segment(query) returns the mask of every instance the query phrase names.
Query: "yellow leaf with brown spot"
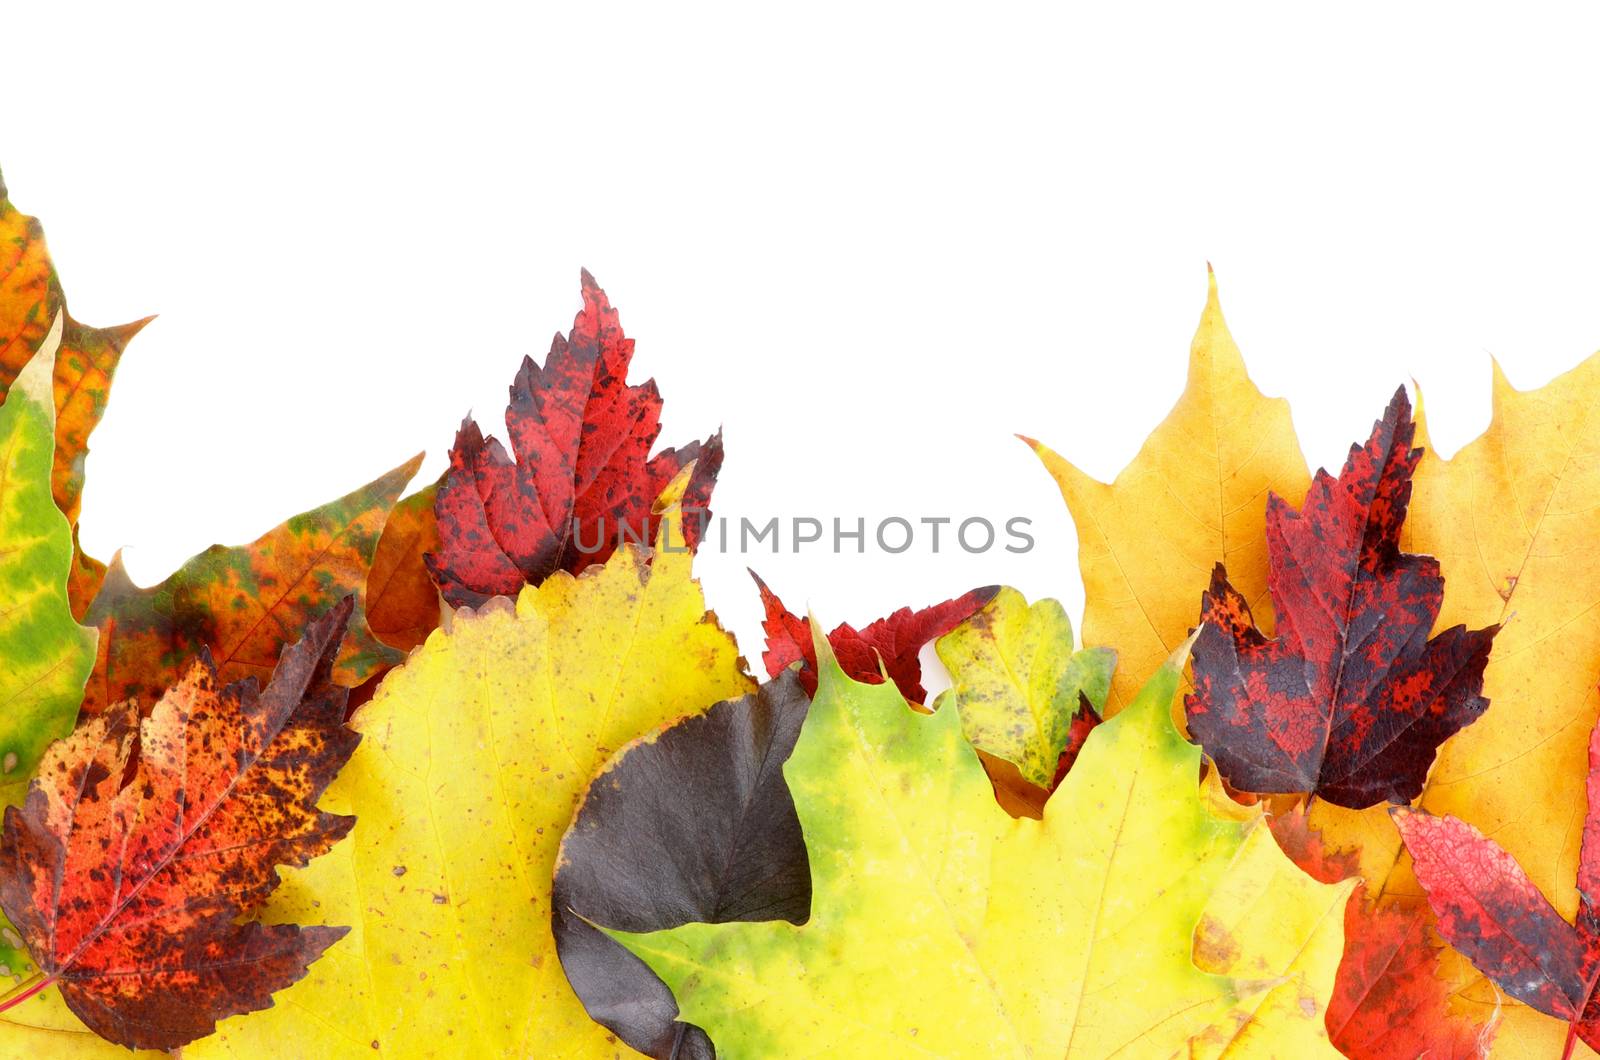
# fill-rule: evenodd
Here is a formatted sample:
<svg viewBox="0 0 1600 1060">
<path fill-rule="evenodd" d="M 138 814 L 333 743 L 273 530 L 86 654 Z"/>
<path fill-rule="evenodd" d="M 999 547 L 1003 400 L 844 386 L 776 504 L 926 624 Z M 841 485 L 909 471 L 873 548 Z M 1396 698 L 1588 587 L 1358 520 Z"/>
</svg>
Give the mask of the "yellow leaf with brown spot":
<svg viewBox="0 0 1600 1060">
<path fill-rule="evenodd" d="M 1191 349 L 1186 389 L 1164 421 L 1156 427 L 1132 462 L 1109 485 L 1096 481 L 1047 447 L 1028 439 L 1059 486 L 1076 525 L 1086 600 L 1083 634 L 1085 643 L 1115 646 L 1120 659 L 1107 707 L 1112 714 L 1132 698 L 1140 676 L 1152 672 L 1184 639 L 1197 622 L 1201 595 L 1217 562 L 1224 562 L 1236 588 L 1249 599 L 1253 613 L 1270 626 L 1264 518 L 1269 490 L 1298 504 L 1310 481 L 1284 399 L 1266 399 L 1247 376 L 1244 363 L 1223 318 L 1212 275 L 1207 300 Z"/>
<path fill-rule="evenodd" d="M 321 803 L 327 810 L 359 814 L 351 837 L 304 871 L 290 874 L 270 908 L 276 918 L 354 925 L 298 985 L 277 996 L 277 1008 L 223 1023 L 216 1035 L 185 1048 L 185 1059 L 282 1055 L 319 1057 L 613 1057 L 633 1054 L 589 1018 L 563 976 L 551 932 L 551 886 L 559 843 L 590 778 L 614 750 L 676 718 L 753 690 L 734 642 L 707 610 L 686 551 L 651 550 L 628 546 L 576 577 L 560 571 L 517 597 L 454 612 L 402 666 L 390 672 L 352 722 L 365 739 Z"/>
</svg>

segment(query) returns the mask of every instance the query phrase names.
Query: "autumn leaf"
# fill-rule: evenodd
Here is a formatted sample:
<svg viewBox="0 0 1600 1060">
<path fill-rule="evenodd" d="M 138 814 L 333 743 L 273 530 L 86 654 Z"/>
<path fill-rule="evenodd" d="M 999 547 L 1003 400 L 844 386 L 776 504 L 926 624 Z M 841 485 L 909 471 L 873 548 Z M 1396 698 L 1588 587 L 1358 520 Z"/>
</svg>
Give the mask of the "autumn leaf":
<svg viewBox="0 0 1600 1060">
<path fill-rule="evenodd" d="M 1275 495 L 1269 499 L 1266 521 L 1271 591 L 1280 635 L 1269 641 L 1253 623 L 1248 605 L 1219 564 L 1202 602 L 1202 625 L 1193 654 L 1194 691 L 1186 701 L 1189 728 L 1233 788 L 1253 793 L 1311 793 L 1343 807 L 1361 808 L 1385 801 L 1407 802 L 1419 795 L 1440 743 L 1481 715 L 1489 704 L 1480 694 L 1483 670 L 1497 626 L 1471 632 L 1456 625 L 1429 639 L 1445 585 L 1436 559 L 1400 552 L 1399 540 L 1420 450 L 1413 449 L 1409 400 L 1401 387 L 1364 446 L 1354 446 L 1338 479 L 1319 470 L 1299 512 Z"/>
<path fill-rule="evenodd" d="M 693 548 L 722 459 L 720 433 L 706 442 L 649 455 L 658 434 L 662 401 L 653 380 L 630 386 L 626 380 L 635 344 L 622 331 L 618 315 L 587 270 L 582 273 L 583 306 L 568 337 L 557 334 L 543 366 L 526 356 L 511 387 L 506 422 L 511 454 L 493 436 L 486 438 L 471 416 L 462 423 L 436 503 L 440 546 L 427 560 L 443 595 L 452 606 L 479 606 L 495 595 L 515 596 L 523 584 L 538 584 L 558 569 L 574 573 L 609 557 L 625 534 L 642 543 L 654 539 L 658 517 L 651 512 L 654 500 L 683 467 L 695 462 L 695 480 L 686 488 L 683 509 L 689 516 L 689 544 Z"/>
<path fill-rule="evenodd" d="M 1194 623 L 1194 605 L 1207 585 L 1213 565 L 1220 560 L 1266 630 L 1270 626 L 1264 522 L 1268 490 L 1295 501 L 1304 494 L 1309 479 L 1285 400 L 1264 398 L 1247 376 L 1243 361 L 1221 314 L 1214 274 L 1190 354 L 1187 386 L 1175 406 L 1112 485 L 1101 484 L 1043 445 L 1026 438 L 1059 486 L 1076 526 L 1086 599 L 1083 632 L 1085 643 L 1117 646 L 1120 663 L 1107 708 L 1112 714 L 1132 698 L 1141 675 L 1150 673 L 1186 638 Z"/>
<path fill-rule="evenodd" d="M 680 541 L 653 551 L 629 545 L 579 576 L 557 573 L 511 600 L 455 611 L 402 666 L 391 671 L 351 722 L 365 740 L 322 802 L 331 811 L 360 813 L 360 824 L 347 842 L 287 881 L 266 911 L 269 918 L 354 924 L 354 930 L 270 1011 L 223 1023 L 217 1034 L 185 1048 L 185 1060 L 272 1055 L 332 1057 L 619 1056 L 629 1052 L 588 1016 L 563 975 L 551 932 L 551 889 L 558 846 L 589 781 L 615 750 L 670 721 L 753 690 L 732 639 L 709 614 Z M 684 475 L 667 491 L 669 505 L 681 495 Z"/>
<path fill-rule="evenodd" d="M 1481 1023 L 1451 1010 L 1449 986 L 1440 977 L 1440 952 L 1426 934 L 1430 920 L 1426 902 L 1371 902 L 1365 885 L 1358 885 L 1347 903 L 1344 928 L 1345 950 L 1325 1018 L 1330 1038 L 1343 1055 L 1354 1060 L 1383 1060 L 1397 1056 L 1465 1060 L 1486 1056 L 1495 1035 L 1495 1022 Z M 1360 861 L 1353 853 L 1328 849 L 1301 806 L 1269 819 L 1280 848 L 1301 869 L 1326 884 L 1357 877 Z"/>
<path fill-rule="evenodd" d="M 439 540 L 434 508 L 438 487 L 437 482 L 398 502 L 390 512 L 376 546 L 367 579 L 366 592 L 367 623 L 376 639 L 399 651 L 407 652 L 421 643 L 440 621 L 440 597 L 425 566 L 423 555 L 438 548 Z"/>
<path fill-rule="evenodd" d="M 1487 1056 L 1495 1038 L 1496 1022 L 1491 1010 L 1487 1024 L 1451 1010 L 1448 985 L 1439 978 L 1439 955 L 1427 936 L 1429 921 L 1424 908 L 1369 902 L 1364 885 L 1351 898 L 1345 921 L 1346 952 L 1328 1011 L 1329 1036 L 1342 1053 L 1353 1060 L 1386 1060 L 1397 1055 L 1457 1060 Z"/>
<path fill-rule="evenodd" d="M 999 588 L 991 585 L 918 611 L 902 608 L 858 630 L 845 622 L 827 635 L 832 651 L 847 674 L 856 680 L 877 684 L 886 673 L 909 701 L 921 704 L 927 696 L 921 684 L 920 649 L 973 615 L 993 599 Z M 772 678 L 799 661 L 800 676 L 808 695 L 816 689 L 816 657 L 808 622 L 791 612 L 755 572 L 750 570 L 761 596 L 765 614 L 763 625 L 767 645 L 761 659 Z"/>
<path fill-rule="evenodd" d="M 568 979 L 591 1016 L 641 1052 L 665 1060 L 713 1060 L 714 1050 L 702 1029 L 676 1021 L 677 1006 L 666 986 L 638 959 L 591 925 L 596 921 L 635 931 L 659 930 L 686 923 L 774 920 L 802 923 L 810 912 L 811 880 L 800 824 L 781 770 L 793 747 L 810 702 L 796 673 L 786 671 L 752 695 L 720 704 L 627 746 L 593 779 L 561 846 L 554 883 L 553 922 L 556 946 Z"/>
<path fill-rule="evenodd" d="M 952 679 L 952 687 L 940 696 L 934 709 L 954 708 L 959 714 L 966 739 L 978 750 L 1014 765 L 1022 782 L 1045 793 L 1053 791 L 1066 770 L 1061 768 L 1063 756 L 1075 758 L 1105 703 L 1116 662 L 1116 652 L 1106 648 L 1075 650 L 1071 622 L 1057 600 L 1041 600 L 1030 606 L 1018 591 L 1003 587 L 985 607 L 937 640 L 937 652 Z"/>
<path fill-rule="evenodd" d="M 195 557 L 159 585 L 149 588 L 135 587 L 117 557 L 86 618 L 101 631 L 98 655 L 82 708 L 92 714 L 131 697 L 149 705 L 179 676 L 178 666 L 204 649 L 215 659 L 221 681 L 230 682 L 251 675 L 264 679 L 293 634 L 331 609 L 344 596 L 363 593 L 381 533 L 392 507 L 423 458 L 421 454 L 387 474 L 336 501 L 293 517 L 250 544 L 237 547 L 213 546 Z M 365 608 L 358 597 L 333 676 L 336 683 L 352 688 L 399 661 L 404 654 L 378 640 L 368 627 Z"/>
<path fill-rule="evenodd" d="M 76 527 L 81 501 L 89 436 L 105 413 L 112 379 L 124 348 L 151 318 L 111 328 L 94 328 L 81 324 L 67 312 L 63 291 L 37 220 L 18 211 L 10 202 L 4 180 L 0 177 L 0 397 L 5 394 L 45 340 L 56 318 L 62 318 L 62 332 L 51 378 L 55 404 L 55 445 L 51 478 L 53 497 L 72 527 L 76 559 L 71 586 L 74 614 L 80 619 L 104 572 L 103 566 L 76 550 Z"/>
<path fill-rule="evenodd" d="M 311 625 L 305 638 L 285 651 L 265 689 L 250 679 L 223 687 L 210 660 L 199 658 L 142 722 L 136 705 L 125 700 L 92 717 L 47 753 L 22 807 L 7 809 L 0 858 L 0 903 L 43 973 L 34 988 L 9 1000 L 11 1006 L 46 986 L 56 985 L 72 1011 L 100 1036 L 131 1048 L 175 1048 L 209 1032 L 219 1018 L 269 1006 L 272 994 L 295 980 L 345 929 L 239 921 L 259 907 L 277 886 L 279 864 L 304 865 L 346 835 L 355 819 L 319 811 L 315 802 L 360 739 L 343 726 L 345 690 L 332 683 L 331 670 L 352 605 L 348 600 Z"/>
<path fill-rule="evenodd" d="M 818 633 L 819 686 L 796 747 L 784 769 L 806 840 L 813 879 L 812 917 L 802 926 L 782 922 L 695 924 L 647 934 L 611 931 L 671 986 L 686 1019 L 707 1029 L 723 1058 L 783 1055 L 1104 1056 L 1137 1045 L 1139 1055 L 1166 1056 L 1192 1044 L 1197 1055 L 1219 1055 L 1231 1040 L 1252 1038 L 1267 1019 L 1287 1055 L 1333 1055 L 1321 1021 L 1341 946 L 1339 917 L 1349 886 L 1323 886 L 1289 866 L 1258 819 L 1215 818 L 1201 803 L 1197 786 L 1199 751 L 1176 733 L 1169 712 L 1183 658 L 1166 664 L 1127 711 L 1096 729 L 1040 821 L 1010 818 L 999 808 L 954 712 L 916 713 L 892 684 L 869 685 L 849 679 Z M 1191 953 L 1201 921 L 1211 924 L 1206 957 L 1222 959 L 1247 909 L 1249 920 L 1282 925 L 1271 956 L 1289 954 L 1266 991 L 1199 969 Z M 1255 976 L 1274 961 L 1247 948 L 1271 928 L 1247 931 L 1228 963 Z M 1257 874 L 1274 859 L 1287 870 L 1264 889 Z"/>
</svg>

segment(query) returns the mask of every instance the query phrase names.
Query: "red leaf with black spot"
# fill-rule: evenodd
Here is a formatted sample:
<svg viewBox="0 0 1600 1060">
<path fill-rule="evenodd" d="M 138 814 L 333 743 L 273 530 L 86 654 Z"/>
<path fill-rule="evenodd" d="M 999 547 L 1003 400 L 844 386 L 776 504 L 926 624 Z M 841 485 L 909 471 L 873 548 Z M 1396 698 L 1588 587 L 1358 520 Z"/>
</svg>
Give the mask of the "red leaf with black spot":
<svg viewBox="0 0 1600 1060">
<path fill-rule="evenodd" d="M 697 463 L 682 503 L 688 544 L 695 547 L 722 458 L 720 433 L 706 441 L 650 455 L 659 431 L 662 400 L 653 380 L 630 386 L 626 379 L 635 344 L 623 333 L 617 313 L 588 271 L 582 273 L 583 306 L 568 337 L 557 333 L 543 366 L 526 356 L 511 388 L 505 418 L 511 453 L 468 416 L 461 425 L 435 505 L 441 546 L 425 559 L 446 600 L 453 606 L 478 606 L 496 595 L 516 596 L 524 584 L 537 584 L 559 569 L 575 573 L 612 555 L 620 539 L 652 542 L 660 519 L 651 509 L 663 489 L 691 460 Z"/>
<path fill-rule="evenodd" d="M 1600 1002 L 1596 989 L 1600 976 L 1600 724 L 1591 732 L 1588 755 L 1587 810 L 1577 876 L 1580 904 L 1575 924 L 1566 922 L 1506 850 L 1463 820 L 1400 808 L 1391 811 L 1434 913 L 1440 935 L 1471 960 L 1477 969 L 1518 1000 L 1569 1023 L 1568 1055 L 1576 1038 L 1600 1050 Z"/>
<path fill-rule="evenodd" d="M 1341 806 L 1361 809 L 1385 801 L 1408 803 L 1419 795 L 1441 742 L 1482 714 L 1488 704 L 1481 694 L 1483 670 L 1497 626 L 1472 632 L 1459 625 L 1428 639 L 1441 605 L 1444 582 L 1435 558 L 1401 552 L 1399 538 L 1421 449 L 1410 448 L 1414 432 L 1410 404 L 1402 387 L 1364 446 L 1354 446 L 1338 479 L 1319 470 L 1300 512 L 1271 495 L 1266 516 L 1270 590 L 1277 619 L 1277 637 L 1269 640 L 1257 629 L 1245 599 L 1231 586 L 1220 563 L 1202 600 L 1202 629 L 1192 651 L 1194 690 L 1186 699 L 1189 728 L 1233 788 L 1251 793 L 1313 793 Z"/>
<path fill-rule="evenodd" d="M 988 604 L 998 592 L 998 586 L 988 586 L 918 611 L 905 607 L 858 630 L 846 622 L 826 635 L 844 673 L 855 681 L 881 684 L 885 671 L 907 701 L 922 705 L 927 695 L 921 683 L 920 650 L 929 642 L 945 634 Z M 769 675 L 774 678 L 797 661 L 801 662 L 800 678 L 808 696 L 816 694 L 817 674 L 814 647 L 806 620 L 790 612 L 754 571 L 749 572 L 759 588 L 765 612 L 763 627 L 768 641 L 762 657 Z"/>
<path fill-rule="evenodd" d="M 348 833 L 355 818 L 320 812 L 315 803 L 360 741 L 343 723 L 348 692 L 330 677 L 352 606 L 349 597 L 308 628 L 305 638 L 284 651 L 268 685 L 260 690 L 254 676 L 221 688 L 209 658 L 196 661 L 141 722 L 136 703 L 125 701 L 84 719 L 76 731 L 48 749 L 23 805 L 6 810 L 0 860 L 0 903 L 42 971 L 38 983 L 7 1001 L 5 1008 L 52 984 L 86 1025 L 106 1039 L 133 1048 L 172 1049 L 210 1033 L 221 1018 L 270 1006 L 272 993 L 302 978 L 309 964 L 348 929 L 262 923 L 248 918 L 278 886 L 278 865 L 303 866 Z"/>
</svg>

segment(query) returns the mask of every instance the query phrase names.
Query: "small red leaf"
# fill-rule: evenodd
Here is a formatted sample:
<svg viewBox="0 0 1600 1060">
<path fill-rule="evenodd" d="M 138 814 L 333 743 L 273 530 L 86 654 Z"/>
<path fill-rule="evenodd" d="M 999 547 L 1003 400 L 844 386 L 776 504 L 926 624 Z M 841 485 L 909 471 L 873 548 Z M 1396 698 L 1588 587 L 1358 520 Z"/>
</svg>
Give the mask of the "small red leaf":
<svg viewBox="0 0 1600 1060">
<path fill-rule="evenodd" d="M 1399 536 L 1421 450 L 1409 448 L 1415 431 L 1403 387 L 1364 446 L 1354 446 L 1338 479 L 1319 471 L 1298 513 L 1275 495 L 1268 502 L 1269 588 L 1279 623 L 1275 640 L 1258 632 L 1245 599 L 1231 586 L 1220 563 L 1202 603 L 1202 629 L 1192 651 L 1195 691 L 1186 699 L 1189 727 L 1233 788 L 1254 793 L 1314 793 L 1336 804 L 1359 809 L 1385 801 L 1408 802 L 1419 795 L 1440 743 L 1483 713 L 1482 674 L 1497 626 L 1470 633 L 1459 625 L 1427 639 L 1441 606 L 1444 583 L 1436 559 L 1399 550 Z"/>
<path fill-rule="evenodd" d="M 319 812 L 315 802 L 360 741 L 343 723 L 347 691 L 332 682 L 332 668 L 353 603 L 347 597 L 284 652 L 265 690 L 252 677 L 221 688 L 209 657 L 195 661 L 141 723 L 136 703 L 124 700 L 91 717 L 46 753 L 23 806 L 7 809 L 0 861 L 0 903 L 47 979 L 58 984 L 69 1007 L 97 1034 L 131 1048 L 172 1049 L 211 1032 L 219 1018 L 271 1006 L 271 994 L 303 976 L 309 964 L 348 929 L 241 921 L 262 904 L 278 884 L 277 865 L 303 866 L 349 832 L 355 818 Z"/>
<path fill-rule="evenodd" d="M 722 457 L 720 437 L 649 455 L 658 433 L 662 401 L 652 380 L 636 386 L 625 382 L 634 347 L 602 290 L 585 270 L 582 274 L 583 304 L 569 336 L 556 335 L 543 366 L 526 356 L 510 390 L 506 421 L 511 453 L 468 417 L 461 425 L 435 506 L 441 545 L 425 559 L 446 600 L 453 606 L 478 606 L 496 595 L 514 596 L 524 584 L 537 584 L 559 569 L 575 573 L 612 555 L 620 539 L 652 541 L 660 519 L 651 508 L 665 486 L 691 461 L 698 461 L 683 499 L 688 545 L 695 546 Z"/>
<path fill-rule="evenodd" d="M 1325 1018 L 1331 1042 L 1350 1060 L 1386 1060 L 1391 1057 L 1411 1056 L 1442 1060 L 1464 1060 L 1488 1055 L 1495 1028 L 1449 1012 L 1450 986 L 1438 977 L 1438 951 L 1426 935 L 1427 911 L 1423 904 L 1368 903 L 1364 885 L 1353 893 L 1346 908 L 1345 927 L 1346 949 Z"/>
<path fill-rule="evenodd" d="M 905 607 L 858 630 L 846 623 L 835 628 L 827 637 L 844 673 L 858 682 L 881 683 L 885 671 L 909 703 L 922 704 L 927 695 L 921 684 L 920 649 L 982 609 L 998 593 L 998 586 L 987 586 L 917 612 Z M 816 661 L 808 622 L 789 611 L 754 571 L 750 572 L 760 592 L 766 616 L 762 625 L 768 642 L 762 658 L 770 677 L 775 677 L 797 661 L 802 662 L 800 677 L 808 695 L 814 695 L 817 683 Z"/>
<path fill-rule="evenodd" d="M 1382 1060 L 1397 1056 L 1466 1060 L 1487 1055 L 1495 1028 L 1450 1012 L 1450 986 L 1438 977 L 1439 951 L 1426 935 L 1427 907 L 1422 902 L 1387 899 L 1368 901 L 1365 885 L 1352 892 L 1345 911 L 1345 950 L 1325 1016 L 1330 1041 L 1350 1060 Z M 1301 808 L 1268 819 L 1280 847 L 1301 870 L 1322 882 L 1333 883 L 1358 874 L 1360 858 L 1355 851 L 1329 850 Z"/>
</svg>

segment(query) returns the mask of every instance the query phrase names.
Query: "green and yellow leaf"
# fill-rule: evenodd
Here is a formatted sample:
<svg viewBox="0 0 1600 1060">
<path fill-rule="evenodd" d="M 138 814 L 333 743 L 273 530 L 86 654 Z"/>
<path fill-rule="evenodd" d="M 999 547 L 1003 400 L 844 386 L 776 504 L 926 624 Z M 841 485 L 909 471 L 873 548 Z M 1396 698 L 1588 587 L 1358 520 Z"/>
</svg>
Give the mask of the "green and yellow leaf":
<svg viewBox="0 0 1600 1060">
<path fill-rule="evenodd" d="M 1199 751 L 1175 732 L 1170 713 L 1183 656 L 1164 664 L 1125 712 L 1095 731 L 1039 821 L 1011 818 L 998 807 L 954 712 L 914 713 L 891 684 L 867 685 L 848 680 L 819 636 L 820 688 L 785 772 L 804 831 L 813 875 L 812 917 L 801 927 L 783 922 L 690 925 L 644 935 L 613 933 L 672 987 L 685 1020 L 705 1028 L 725 1058 L 785 1055 L 991 1057 L 1218 1054 L 1237 1042 L 1248 1056 L 1266 1033 L 1297 1043 L 1297 1056 L 1336 1055 L 1327 1042 L 1322 1015 L 1342 945 L 1342 910 L 1349 888 L 1297 880 L 1255 811 L 1220 818 L 1205 808 L 1198 786 Z M 1200 924 L 1213 925 L 1208 948 L 1228 975 L 1201 970 L 1192 953 Z M 1269 989 L 1294 991 L 1295 1005 L 1262 996 Z"/>
</svg>

